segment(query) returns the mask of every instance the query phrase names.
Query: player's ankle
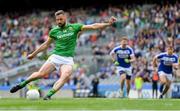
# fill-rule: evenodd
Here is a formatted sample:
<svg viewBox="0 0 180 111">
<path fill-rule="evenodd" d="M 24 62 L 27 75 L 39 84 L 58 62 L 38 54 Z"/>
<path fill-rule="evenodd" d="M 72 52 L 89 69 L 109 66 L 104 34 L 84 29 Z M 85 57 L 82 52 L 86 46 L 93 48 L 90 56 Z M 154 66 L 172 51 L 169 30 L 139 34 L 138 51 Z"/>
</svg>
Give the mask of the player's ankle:
<svg viewBox="0 0 180 111">
<path fill-rule="evenodd" d="M 50 97 L 56 93 L 56 90 L 52 89 L 51 89 L 46 96 L 49 97 Z"/>
</svg>

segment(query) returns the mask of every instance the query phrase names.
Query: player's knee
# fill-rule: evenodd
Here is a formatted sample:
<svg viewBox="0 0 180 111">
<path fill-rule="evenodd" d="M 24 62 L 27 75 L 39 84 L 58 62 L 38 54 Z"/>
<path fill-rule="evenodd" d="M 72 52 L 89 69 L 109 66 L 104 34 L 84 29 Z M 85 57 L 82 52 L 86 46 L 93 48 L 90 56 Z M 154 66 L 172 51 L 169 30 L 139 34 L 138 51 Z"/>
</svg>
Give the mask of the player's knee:
<svg viewBox="0 0 180 111">
<path fill-rule="evenodd" d="M 71 75 L 72 74 L 66 73 L 62 73 L 60 79 L 65 80 L 69 79 Z"/>
<path fill-rule="evenodd" d="M 120 82 L 123 83 L 125 82 L 125 78 L 120 78 Z"/>
<path fill-rule="evenodd" d="M 67 70 L 62 72 L 64 75 L 65 76 L 71 76 L 72 71 L 71 70 Z"/>
<path fill-rule="evenodd" d="M 160 83 L 166 85 L 166 81 L 160 81 Z"/>
<path fill-rule="evenodd" d="M 126 79 L 126 75 L 124 74 L 123 73 L 120 77 L 121 80 L 125 80 Z"/>
<path fill-rule="evenodd" d="M 167 79 L 161 78 L 160 81 L 161 84 L 166 84 L 167 81 L 165 80 Z"/>
<path fill-rule="evenodd" d="M 170 87 L 171 83 L 167 81 L 166 84 L 167 87 Z"/>
<path fill-rule="evenodd" d="M 37 72 L 39 76 L 40 77 L 44 77 L 47 73 L 44 72 L 44 71 L 41 71 Z"/>
<path fill-rule="evenodd" d="M 67 78 L 71 76 L 71 72 L 66 72 L 65 75 Z"/>
<path fill-rule="evenodd" d="M 65 82 L 70 79 L 70 76 L 72 75 L 68 74 L 62 74 L 60 78 L 63 82 Z"/>
</svg>

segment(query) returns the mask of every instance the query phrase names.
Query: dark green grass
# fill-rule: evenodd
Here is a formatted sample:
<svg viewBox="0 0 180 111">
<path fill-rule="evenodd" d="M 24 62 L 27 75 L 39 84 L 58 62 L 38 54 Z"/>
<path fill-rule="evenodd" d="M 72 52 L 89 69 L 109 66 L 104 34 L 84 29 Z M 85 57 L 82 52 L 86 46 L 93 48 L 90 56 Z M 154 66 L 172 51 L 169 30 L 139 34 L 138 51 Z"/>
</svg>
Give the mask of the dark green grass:
<svg viewBox="0 0 180 111">
<path fill-rule="evenodd" d="M 161 99 L 163 100 L 155 99 L 119 99 L 121 98 L 116 99 L 98 98 L 82 98 L 64 99 L 66 98 L 60 99 L 54 99 L 47 101 L 41 100 L 43 99 L 37 100 L 17 99 L 7 99 L 3 98 L 5 99 L 0 99 L 0 110 L 14 110 L 12 109 L 19 110 L 27 109 L 30 110 L 48 110 L 52 109 L 57 110 L 57 109 L 62 110 L 180 110 L 180 100 L 178 99 Z"/>
</svg>

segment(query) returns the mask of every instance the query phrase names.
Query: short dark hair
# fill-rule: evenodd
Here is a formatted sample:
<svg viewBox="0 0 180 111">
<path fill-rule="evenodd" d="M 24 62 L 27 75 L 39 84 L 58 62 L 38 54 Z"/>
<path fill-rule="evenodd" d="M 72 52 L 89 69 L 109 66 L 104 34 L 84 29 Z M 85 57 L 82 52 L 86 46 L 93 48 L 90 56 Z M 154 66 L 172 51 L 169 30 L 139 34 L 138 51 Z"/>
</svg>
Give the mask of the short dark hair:
<svg viewBox="0 0 180 111">
<path fill-rule="evenodd" d="M 63 14 L 64 16 L 65 12 L 63 10 L 59 10 L 55 12 L 55 16 L 57 16 Z"/>
</svg>

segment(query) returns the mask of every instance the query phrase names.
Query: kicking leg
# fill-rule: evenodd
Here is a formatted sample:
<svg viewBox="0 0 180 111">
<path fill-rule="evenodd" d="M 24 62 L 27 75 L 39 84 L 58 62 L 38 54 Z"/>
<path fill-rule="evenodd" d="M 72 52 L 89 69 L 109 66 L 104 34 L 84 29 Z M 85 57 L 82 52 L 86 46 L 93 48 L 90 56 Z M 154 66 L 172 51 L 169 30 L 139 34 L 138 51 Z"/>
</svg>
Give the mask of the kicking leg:
<svg viewBox="0 0 180 111">
<path fill-rule="evenodd" d="M 13 93 L 14 93 L 20 89 L 26 86 L 26 84 L 30 83 L 30 82 L 41 78 L 50 73 L 54 71 L 55 69 L 54 65 L 50 63 L 45 63 L 40 69 L 38 72 L 35 72 L 30 75 L 26 80 L 15 86 L 10 89 L 10 92 Z"/>
</svg>

